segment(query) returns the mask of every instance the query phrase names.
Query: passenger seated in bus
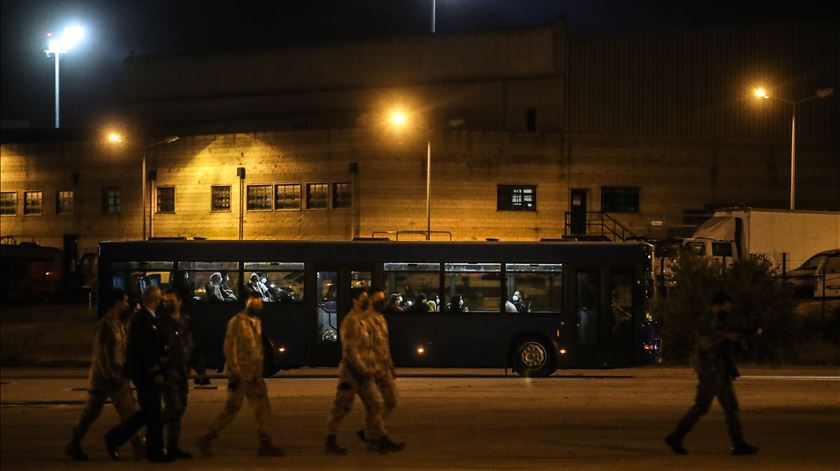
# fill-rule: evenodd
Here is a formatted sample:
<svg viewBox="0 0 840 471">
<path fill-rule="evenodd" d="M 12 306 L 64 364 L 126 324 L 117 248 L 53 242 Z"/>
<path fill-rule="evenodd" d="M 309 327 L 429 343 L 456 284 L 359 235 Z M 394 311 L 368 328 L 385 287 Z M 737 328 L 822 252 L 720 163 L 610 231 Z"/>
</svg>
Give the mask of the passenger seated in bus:
<svg viewBox="0 0 840 471">
<path fill-rule="evenodd" d="M 518 313 L 525 313 L 529 312 L 530 303 L 526 300 L 526 296 L 522 293 L 516 289 L 513 294 L 510 301 L 513 305 Z"/>
<path fill-rule="evenodd" d="M 508 313 L 518 313 L 518 309 L 517 308 L 514 304 L 511 299 L 505 301 L 505 312 Z"/>
<path fill-rule="evenodd" d="M 222 294 L 224 297 L 225 301 L 235 301 L 237 300 L 236 296 L 232 290 L 229 285 L 229 277 L 225 271 L 222 278 L 221 289 Z"/>
<path fill-rule="evenodd" d="M 182 300 L 198 300 L 193 295 L 193 286 L 189 278 L 189 271 L 176 271 L 174 276 L 173 287 Z"/>
<path fill-rule="evenodd" d="M 224 302 L 225 300 L 221 290 L 221 283 L 222 279 L 221 274 L 217 272 L 212 274 L 209 280 L 205 284 L 205 297 L 207 301 L 214 302 Z"/>
<path fill-rule="evenodd" d="M 468 308 L 464 306 L 464 302 L 461 295 L 454 295 L 451 299 L 450 303 L 447 304 L 447 312 L 454 314 L 465 312 L 468 312 Z"/>
<path fill-rule="evenodd" d="M 431 313 L 437 312 L 437 304 L 435 301 L 429 300 L 428 302 L 427 300 L 427 305 L 429 308 L 429 312 L 433 312 Z"/>
<path fill-rule="evenodd" d="M 410 310 L 410 312 L 425 313 L 429 311 L 429 308 L 427 303 L 427 299 L 425 295 L 421 293 L 417 297 Z"/>
<path fill-rule="evenodd" d="M 390 295 L 387 302 L 385 307 L 386 311 L 395 312 L 403 312 L 403 308 L 401 304 L 402 302 L 402 296 L 398 293 L 395 292 Z"/>
<path fill-rule="evenodd" d="M 258 273 L 254 272 L 250 276 L 248 285 L 247 286 L 249 293 L 253 293 L 261 297 L 263 302 L 269 302 L 273 301 L 269 297 L 268 289 L 264 283 L 262 282 Z"/>
</svg>

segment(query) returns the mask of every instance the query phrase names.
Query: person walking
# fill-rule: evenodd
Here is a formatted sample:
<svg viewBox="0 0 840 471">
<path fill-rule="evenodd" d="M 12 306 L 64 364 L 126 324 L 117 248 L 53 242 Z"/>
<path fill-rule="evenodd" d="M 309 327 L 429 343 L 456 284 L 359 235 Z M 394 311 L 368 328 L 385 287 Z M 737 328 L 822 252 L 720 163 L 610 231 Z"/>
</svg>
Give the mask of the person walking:
<svg viewBox="0 0 840 471">
<path fill-rule="evenodd" d="M 171 288 L 163 294 L 163 306 L 159 322 L 164 349 L 167 353 L 162 365 L 164 380 L 162 418 L 166 433 L 166 453 L 176 459 L 192 459 L 191 454 L 179 448 L 178 444 L 181 430 L 181 422 L 187 406 L 188 384 L 191 369 L 195 369 L 199 379 L 204 377 L 204 367 L 189 317 L 181 313 L 182 299 L 179 292 Z"/>
<path fill-rule="evenodd" d="M 733 455 L 751 455 L 759 452 L 759 448 L 744 442 L 739 415 L 739 407 L 732 381 L 738 376 L 731 357 L 731 345 L 738 340 L 739 334 L 728 329 L 727 320 L 733 306 L 732 297 L 721 291 L 712 298 L 711 315 L 702 320 L 696 334 L 695 347 L 695 366 L 698 376 L 698 381 L 695 403 L 678 423 L 674 432 L 666 437 L 665 441 L 674 453 L 683 455 L 688 453 L 683 444 L 683 439 L 690 431 L 703 415 L 707 413 L 714 399 L 717 398 L 724 412 L 732 445 L 731 451 Z"/>
<path fill-rule="evenodd" d="M 127 420 L 135 411 L 134 402 L 129 381 L 123 374 L 126 352 L 126 330 L 121 318 L 130 308 L 127 292 L 120 289 L 114 289 L 109 293 L 107 302 L 108 310 L 104 317 L 97 323 L 94 331 L 93 354 L 88 376 L 88 398 L 84 408 L 72 432 L 72 437 L 65 450 L 65 454 L 76 460 L 85 461 L 88 457 L 81 448 L 81 441 L 91 425 L 100 415 L 106 400 L 110 399 L 121 420 Z M 131 444 L 134 450 L 135 458 L 139 459 L 144 456 L 144 449 L 141 438 L 136 435 L 131 438 Z"/>
<path fill-rule="evenodd" d="M 270 431 L 270 406 L 267 394 L 267 389 L 263 376 L 263 360 L 262 327 L 259 314 L 263 307 L 262 296 L 257 293 L 250 293 L 246 300 L 245 309 L 231 318 L 227 325 L 224 343 L 224 350 L 228 380 L 228 389 L 226 402 L 224 408 L 209 426 L 208 432 L 199 438 L 197 445 L 202 455 L 208 457 L 212 456 L 211 445 L 222 429 L 232 421 L 240 410 L 243 401 L 246 397 L 254 412 L 257 418 L 259 443 L 258 456 L 265 457 L 275 457 L 284 456 L 283 450 L 273 446 Z"/>
<path fill-rule="evenodd" d="M 373 377 L 375 372 L 373 344 L 373 327 L 366 313 L 368 306 L 367 292 L 362 288 L 354 288 L 350 290 L 352 309 L 341 322 L 339 329 L 342 347 L 342 357 L 338 371 L 339 380 L 336 395 L 327 426 L 328 432 L 325 442 L 325 453 L 344 455 L 348 451 L 337 444 L 337 435 L 338 426 L 351 409 L 356 395 L 360 397 L 366 411 L 365 420 L 365 436 L 368 450 L 381 452 L 398 451 L 402 447 L 388 439 L 381 413 L 383 408 L 381 396 Z"/>
<path fill-rule="evenodd" d="M 383 422 L 387 419 L 396 406 L 398 397 L 396 386 L 396 373 L 390 349 L 390 341 L 387 323 L 383 313 L 385 305 L 385 294 L 382 289 L 372 288 L 368 291 L 369 308 L 364 319 L 370 323 L 372 335 L 371 339 L 373 352 L 372 377 L 382 399 L 382 405 L 381 414 Z M 366 441 L 370 431 L 365 430 L 358 433 L 360 438 Z M 388 451 L 398 451 L 404 447 L 404 442 L 394 444 L 394 449 Z"/>
<path fill-rule="evenodd" d="M 128 328 L 126 355 L 127 370 L 136 388 L 140 410 L 126 420 L 109 431 L 105 436 L 106 448 L 110 457 L 115 460 L 119 459 L 118 448 L 133 436 L 142 426 L 146 425 L 146 457 L 149 462 L 170 462 L 174 459 L 164 453 L 162 439 L 161 406 L 161 395 L 164 379 L 161 368 L 161 360 L 164 355 L 156 311 L 161 303 L 162 297 L 160 289 L 152 284 L 143 291 L 143 308 L 133 315 Z"/>
</svg>

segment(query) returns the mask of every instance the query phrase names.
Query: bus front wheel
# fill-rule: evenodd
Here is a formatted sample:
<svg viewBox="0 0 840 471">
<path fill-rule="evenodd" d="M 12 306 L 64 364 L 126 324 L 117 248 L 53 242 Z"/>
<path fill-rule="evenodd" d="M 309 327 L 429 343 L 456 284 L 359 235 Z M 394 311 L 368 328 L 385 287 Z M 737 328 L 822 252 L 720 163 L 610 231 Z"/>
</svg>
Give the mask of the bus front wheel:
<svg viewBox="0 0 840 471">
<path fill-rule="evenodd" d="M 555 361 L 554 350 L 550 342 L 538 337 L 524 338 L 516 342 L 512 352 L 513 356 L 513 368 L 515 372 L 521 376 L 528 377 L 543 377 L 548 376 L 555 371 Z"/>
</svg>

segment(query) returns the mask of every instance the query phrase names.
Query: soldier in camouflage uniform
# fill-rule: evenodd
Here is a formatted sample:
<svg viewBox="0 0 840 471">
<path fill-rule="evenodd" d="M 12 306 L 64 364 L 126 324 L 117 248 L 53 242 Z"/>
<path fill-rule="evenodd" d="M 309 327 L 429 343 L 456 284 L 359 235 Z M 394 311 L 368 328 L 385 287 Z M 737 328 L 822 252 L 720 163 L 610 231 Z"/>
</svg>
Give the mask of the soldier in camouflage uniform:
<svg viewBox="0 0 840 471">
<path fill-rule="evenodd" d="M 210 425 L 207 433 L 198 440 L 198 446 L 203 456 L 211 457 L 211 442 L 218 437 L 219 432 L 234 419 L 241 407 L 243 399 L 247 398 L 257 417 L 260 446 L 258 456 L 284 456 L 284 451 L 271 445 L 270 424 L 270 406 L 267 394 L 267 388 L 263 378 L 263 355 L 261 322 L 258 316 L 263 307 L 262 296 L 251 294 L 246 300 L 245 310 L 232 317 L 228 323 L 224 343 L 224 350 L 226 361 L 226 368 L 229 381 L 227 399 L 223 410 Z"/>
<path fill-rule="evenodd" d="M 732 454 L 737 455 L 750 455 L 758 452 L 758 448 L 747 443 L 743 439 L 741 425 L 738 414 L 739 408 L 732 381 L 737 375 L 731 356 L 731 345 L 738 340 L 739 334 L 727 330 L 726 319 L 732 308 L 732 299 L 727 293 L 718 293 L 712 300 L 712 316 L 705 318 L 698 330 L 695 342 L 695 366 L 699 381 L 694 405 L 687 412 L 677 425 L 676 430 L 664 439 L 666 443 L 676 454 L 687 454 L 682 441 L 696 423 L 709 409 L 716 396 L 725 414 L 732 445 Z"/>
<path fill-rule="evenodd" d="M 385 303 L 385 295 L 383 289 L 371 288 L 368 293 L 371 308 L 366 313 L 366 319 L 372 327 L 372 341 L 374 354 L 373 373 L 373 378 L 383 400 L 381 413 L 383 420 L 386 420 L 397 404 L 398 395 L 395 382 L 396 374 L 390 350 L 390 342 L 387 322 L 383 314 Z"/>
<path fill-rule="evenodd" d="M 204 368 L 195 335 L 192 329 L 189 317 L 181 313 L 182 300 L 179 293 L 170 288 L 164 295 L 164 302 L 159 324 L 165 355 L 162 362 L 162 370 L 164 377 L 162 418 L 166 428 L 167 436 L 166 446 L 168 455 L 178 459 L 189 459 L 193 456 L 177 447 L 181 430 L 181 421 L 187 407 L 188 381 L 191 369 L 195 369 L 199 378 L 204 376 Z"/>
<path fill-rule="evenodd" d="M 126 330 L 120 316 L 129 311 L 128 295 L 122 289 L 113 289 L 108 298 L 108 311 L 96 326 L 93 336 L 93 355 L 88 376 L 88 398 L 81 415 L 73 430 L 73 435 L 64 452 L 74 460 L 86 461 L 89 457 L 82 451 L 81 442 L 90 427 L 102 412 L 106 400 L 110 399 L 121 419 L 126 420 L 134 414 L 134 400 L 128 378 L 124 377 Z M 131 440 L 135 458 L 141 458 L 145 454 L 142 440 L 136 434 Z"/>
<path fill-rule="evenodd" d="M 76 460 L 87 460 L 88 456 L 82 451 L 80 443 L 90 426 L 100 415 L 106 400 L 110 398 L 121 419 L 126 421 L 135 411 L 134 402 L 129 381 L 123 374 L 126 353 L 126 329 L 120 318 L 130 308 L 127 293 L 119 289 L 113 289 L 108 298 L 109 310 L 95 328 L 92 360 L 88 378 L 89 386 L 89 395 L 83 411 L 73 431 L 72 438 L 65 451 L 66 454 Z M 142 441 L 138 436 L 134 436 L 131 441 L 136 458 L 142 458 L 144 451 Z"/>
<path fill-rule="evenodd" d="M 388 438 L 381 415 L 383 407 L 380 393 L 373 377 L 375 370 L 375 354 L 373 348 L 373 327 L 366 312 L 368 307 L 367 294 L 362 288 L 352 288 L 350 293 L 354 309 L 342 321 L 339 329 L 342 346 L 342 359 L 338 369 L 339 379 L 334 406 L 331 412 L 328 424 L 328 433 L 325 444 L 325 452 L 333 454 L 346 454 L 347 450 L 337 445 L 336 436 L 338 425 L 351 410 L 355 396 L 358 395 L 366 409 L 365 424 L 366 435 L 369 451 L 387 452 L 402 449 L 402 445 L 393 442 Z"/>
</svg>

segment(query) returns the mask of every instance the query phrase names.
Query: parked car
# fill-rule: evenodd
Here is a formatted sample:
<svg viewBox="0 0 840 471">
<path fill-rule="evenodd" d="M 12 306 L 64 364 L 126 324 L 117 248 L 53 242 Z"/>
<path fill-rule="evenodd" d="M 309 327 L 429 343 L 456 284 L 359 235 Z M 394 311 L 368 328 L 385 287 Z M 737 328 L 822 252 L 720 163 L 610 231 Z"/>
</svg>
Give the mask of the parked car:
<svg viewBox="0 0 840 471">
<path fill-rule="evenodd" d="M 815 254 L 806 261 L 799 267 L 786 273 L 786 280 L 794 289 L 794 297 L 822 297 L 824 292 L 826 297 L 835 296 L 840 296 L 840 249 L 834 249 Z"/>
</svg>

